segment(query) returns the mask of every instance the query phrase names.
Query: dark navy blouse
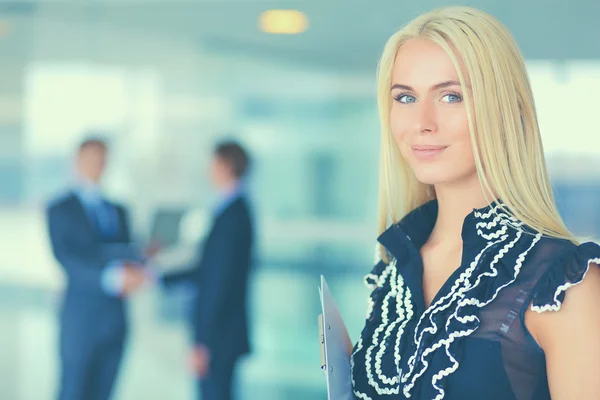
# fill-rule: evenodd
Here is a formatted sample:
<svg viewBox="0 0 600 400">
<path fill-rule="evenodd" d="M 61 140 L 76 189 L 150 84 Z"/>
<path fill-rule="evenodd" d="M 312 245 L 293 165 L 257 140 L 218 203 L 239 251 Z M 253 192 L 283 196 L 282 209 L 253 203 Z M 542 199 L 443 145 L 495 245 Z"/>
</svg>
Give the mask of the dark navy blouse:
<svg viewBox="0 0 600 400">
<path fill-rule="evenodd" d="M 352 354 L 352 383 L 356 399 L 479 400 L 550 400 L 544 353 L 528 331 L 524 322 L 525 311 L 529 308 L 536 312 L 559 311 L 567 289 L 581 281 L 591 262 L 600 263 L 600 245 L 590 242 L 577 246 L 566 240 L 544 237 L 528 228 L 495 205 L 475 210 L 465 218 L 462 231 L 463 249 L 461 265 L 444 284 L 429 307 L 425 307 L 423 291 L 423 268 L 420 249 L 428 239 L 437 218 L 437 201 L 433 200 L 418 208 L 383 233 L 378 240 L 387 252 L 389 264 L 377 258 L 375 267 L 364 279 L 372 290 L 366 324 Z"/>
</svg>

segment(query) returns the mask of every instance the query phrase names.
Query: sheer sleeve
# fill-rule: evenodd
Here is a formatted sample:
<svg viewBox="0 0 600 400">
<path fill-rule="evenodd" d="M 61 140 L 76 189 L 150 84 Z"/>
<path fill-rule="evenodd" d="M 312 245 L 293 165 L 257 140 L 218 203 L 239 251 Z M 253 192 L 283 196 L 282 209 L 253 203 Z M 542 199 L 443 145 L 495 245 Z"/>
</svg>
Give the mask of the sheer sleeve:
<svg viewBox="0 0 600 400">
<path fill-rule="evenodd" d="M 539 313 L 547 311 L 559 311 L 564 300 L 566 291 L 570 288 L 582 282 L 587 272 L 592 264 L 600 264 L 600 246 L 593 242 L 587 242 L 577 246 L 575 246 L 565 251 L 554 260 L 538 281 L 533 290 L 533 299 L 531 305 L 532 310 Z"/>
</svg>

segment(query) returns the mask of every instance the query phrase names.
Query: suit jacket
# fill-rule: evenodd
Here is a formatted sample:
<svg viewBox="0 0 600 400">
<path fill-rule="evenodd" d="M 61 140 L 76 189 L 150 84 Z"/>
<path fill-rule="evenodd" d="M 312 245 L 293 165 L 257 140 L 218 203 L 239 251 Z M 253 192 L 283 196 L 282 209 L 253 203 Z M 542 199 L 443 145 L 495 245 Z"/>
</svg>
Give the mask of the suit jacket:
<svg viewBox="0 0 600 400">
<path fill-rule="evenodd" d="M 118 337 L 126 335 L 126 312 L 123 299 L 105 293 L 102 286 L 103 269 L 111 262 L 124 258 L 129 260 L 132 253 L 130 245 L 130 231 L 127 220 L 126 211 L 122 206 L 111 204 L 116 210 L 118 218 L 118 229 L 115 235 L 109 240 L 102 238 L 76 193 L 69 193 L 64 197 L 51 203 L 46 212 L 48 230 L 53 254 L 65 272 L 67 282 L 61 312 L 61 332 L 74 340 L 85 340 L 89 337 L 97 335 Z"/>
<path fill-rule="evenodd" d="M 162 278 L 166 286 L 185 280 L 194 282 L 198 290 L 193 308 L 191 325 L 195 344 L 204 344 L 215 357 L 236 357 L 250 352 L 247 316 L 247 290 L 252 258 L 252 251 L 254 239 L 253 226 L 248 203 L 244 197 L 240 196 L 236 199 L 216 217 L 207 239 L 202 244 L 202 256 L 191 271 L 166 275 Z"/>
</svg>

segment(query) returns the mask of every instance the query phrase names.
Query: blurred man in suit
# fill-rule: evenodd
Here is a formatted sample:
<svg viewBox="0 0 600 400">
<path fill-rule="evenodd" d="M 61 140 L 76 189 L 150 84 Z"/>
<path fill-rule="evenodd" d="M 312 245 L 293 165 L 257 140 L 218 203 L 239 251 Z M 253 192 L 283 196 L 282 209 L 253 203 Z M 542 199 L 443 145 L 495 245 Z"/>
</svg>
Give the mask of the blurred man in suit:
<svg viewBox="0 0 600 400">
<path fill-rule="evenodd" d="M 122 357 L 127 331 L 125 298 L 144 283 L 146 278 L 139 258 L 131 242 L 130 231 L 125 209 L 105 198 L 99 185 L 105 169 L 108 149 L 104 141 L 92 138 L 84 141 L 79 147 L 76 158 L 77 180 L 73 188 L 60 198 L 51 202 L 47 210 L 47 221 L 51 245 L 55 257 L 66 273 L 66 288 L 60 313 L 60 348 L 61 374 L 59 400 L 105 400 L 110 398 Z"/>
<path fill-rule="evenodd" d="M 254 238 L 251 213 L 242 182 L 248 168 L 249 160 L 247 153 L 240 145 L 234 142 L 226 142 L 218 145 L 215 150 L 210 174 L 211 180 L 220 195 L 220 201 L 213 211 L 213 224 L 209 234 L 202 247 L 201 257 L 191 271 L 163 276 L 162 282 L 165 287 L 183 281 L 194 282 L 198 291 L 192 314 L 192 330 L 194 345 L 191 354 L 191 365 L 198 379 L 200 399 L 205 400 L 230 400 L 232 396 L 232 384 L 236 364 L 240 357 L 250 352 L 247 317 L 247 290 Z"/>
</svg>

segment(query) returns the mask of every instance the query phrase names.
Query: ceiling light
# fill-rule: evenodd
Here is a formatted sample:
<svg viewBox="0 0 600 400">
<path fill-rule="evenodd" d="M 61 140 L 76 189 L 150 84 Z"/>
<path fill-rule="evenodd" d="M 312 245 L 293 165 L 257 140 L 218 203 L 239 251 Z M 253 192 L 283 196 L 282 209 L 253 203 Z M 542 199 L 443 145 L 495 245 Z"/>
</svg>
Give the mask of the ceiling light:
<svg viewBox="0 0 600 400">
<path fill-rule="evenodd" d="M 308 26 L 308 18 L 303 12 L 295 10 L 269 10 L 262 13 L 259 18 L 259 26 L 262 31 L 274 34 L 296 34 L 304 32 Z"/>
</svg>

